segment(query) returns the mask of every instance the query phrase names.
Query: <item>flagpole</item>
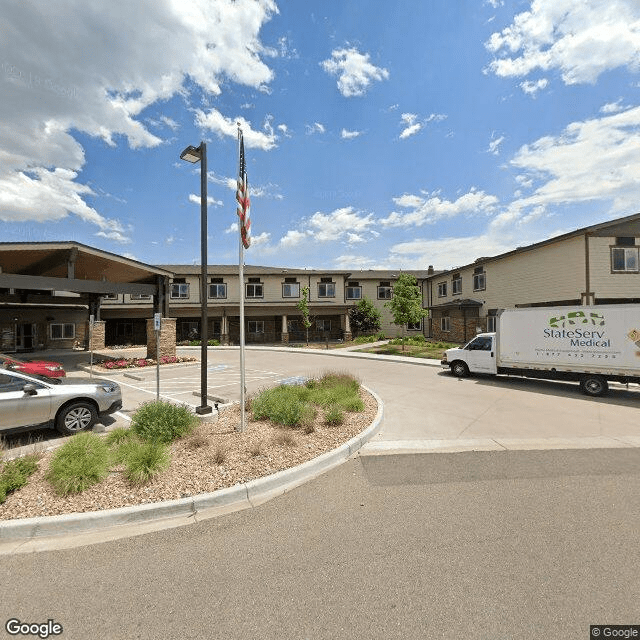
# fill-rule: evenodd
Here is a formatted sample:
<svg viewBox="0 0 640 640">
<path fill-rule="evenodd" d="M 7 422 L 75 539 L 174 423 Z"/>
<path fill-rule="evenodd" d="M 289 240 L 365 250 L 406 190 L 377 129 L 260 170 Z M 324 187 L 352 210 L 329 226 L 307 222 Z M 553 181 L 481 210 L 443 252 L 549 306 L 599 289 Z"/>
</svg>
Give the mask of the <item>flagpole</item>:
<svg viewBox="0 0 640 640">
<path fill-rule="evenodd" d="M 239 230 L 239 284 L 240 296 L 239 300 L 240 308 L 240 390 L 241 419 L 239 431 L 246 432 L 245 399 L 246 390 L 245 375 L 245 325 L 244 302 L 245 297 L 244 276 L 244 245 L 242 239 L 242 225 L 240 221 L 238 224 Z M 238 156 L 240 160 L 241 129 L 238 122 Z M 244 180 L 244 176 L 240 174 L 239 179 Z"/>
</svg>

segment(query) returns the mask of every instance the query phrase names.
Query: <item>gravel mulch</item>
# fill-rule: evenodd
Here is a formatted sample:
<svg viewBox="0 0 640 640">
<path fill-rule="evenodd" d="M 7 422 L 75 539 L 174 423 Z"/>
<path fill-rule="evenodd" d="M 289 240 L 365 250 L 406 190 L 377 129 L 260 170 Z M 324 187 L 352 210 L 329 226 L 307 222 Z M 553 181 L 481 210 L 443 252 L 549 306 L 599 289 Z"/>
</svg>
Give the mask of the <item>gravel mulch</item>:
<svg viewBox="0 0 640 640">
<path fill-rule="evenodd" d="M 366 409 L 359 413 L 345 413 L 345 422 L 339 426 L 324 425 L 322 412 L 318 412 L 314 425 L 314 431 L 308 434 L 299 429 L 281 428 L 267 421 L 252 421 L 247 411 L 247 430 L 242 434 L 235 430 L 240 423 L 240 409 L 237 405 L 220 413 L 218 422 L 202 422 L 192 434 L 171 444 L 171 460 L 171 466 L 148 484 L 139 486 L 130 484 L 116 467 L 104 481 L 80 494 L 64 497 L 58 496 L 45 478 L 52 452 L 41 454 L 38 469 L 25 487 L 9 495 L 0 508 L 0 520 L 86 512 L 182 498 L 213 491 L 258 478 L 295 466 L 337 447 L 361 432 L 374 421 L 377 410 L 377 402 L 368 392 L 360 390 Z"/>
</svg>

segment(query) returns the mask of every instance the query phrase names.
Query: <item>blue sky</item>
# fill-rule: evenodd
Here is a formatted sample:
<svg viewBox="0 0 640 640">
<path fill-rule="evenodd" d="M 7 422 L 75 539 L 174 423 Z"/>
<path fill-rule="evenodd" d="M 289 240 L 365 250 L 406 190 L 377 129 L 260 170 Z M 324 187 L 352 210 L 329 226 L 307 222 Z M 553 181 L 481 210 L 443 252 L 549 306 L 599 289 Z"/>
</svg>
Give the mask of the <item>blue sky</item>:
<svg viewBox="0 0 640 640">
<path fill-rule="evenodd" d="M 252 245 L 245 253 L 246 264 L 334 269 L 454 267 L 584 226 L 638 212 L 640 195 L 640 4 L 635 0 L 409 0 L 395 3 L 376 1 L 177 0 L 44 3 L 26 0 L 4 6 L 0 34 L 0 242 L 74 240 L 153 264 L 200 264 L 199 168 L 178 159 L 182 148 L 208 142 L 209 263 L 234 264 L 239 259 L 234 187 L 237 171 L 236 121 L 243 125 L 251 199 Z"/>
</svg>

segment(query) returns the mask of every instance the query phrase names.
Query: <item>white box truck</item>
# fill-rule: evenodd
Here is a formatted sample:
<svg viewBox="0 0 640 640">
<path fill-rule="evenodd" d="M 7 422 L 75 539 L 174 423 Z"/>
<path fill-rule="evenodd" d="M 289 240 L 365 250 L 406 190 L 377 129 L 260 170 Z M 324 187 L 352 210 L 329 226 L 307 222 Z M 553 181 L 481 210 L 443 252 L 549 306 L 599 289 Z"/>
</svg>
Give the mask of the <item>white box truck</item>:
<svg viewBox="0 0 640 640">
<path fill-rule="evenodd" d="M 640 383 L 640 304 L 622 305 L 573 306 L 567 307 L 534 307 L 501 310 L 498 315 L 496 333 L 480 333 L 463 347 L 447 350 L 442 360 L 443 367 L 448 367 L 455 376 L 464 377 L 472 373 L 501 374 L 579 382 L 583 392 L 594 397 L 608 393 L 608 381 Z"/>
</svg>

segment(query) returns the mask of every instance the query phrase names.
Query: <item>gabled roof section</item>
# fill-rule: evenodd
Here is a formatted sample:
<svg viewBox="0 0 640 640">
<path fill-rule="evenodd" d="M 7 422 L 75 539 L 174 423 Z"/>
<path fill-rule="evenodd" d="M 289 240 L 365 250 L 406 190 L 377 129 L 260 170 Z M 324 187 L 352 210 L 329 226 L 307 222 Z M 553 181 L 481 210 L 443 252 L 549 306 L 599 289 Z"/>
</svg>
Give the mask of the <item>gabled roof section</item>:
<svg viewBox="0 0 640 640">
<path fill-rule="evenodd" d="M 587 234 L 597 236 L 640 235 L 640 212 L 629 216 L 591 225 L 529 245 L 520 247 L 515 249 L 495 256 L 478 258 L 474 262 L 437 272 L 427 277 L 431 278 L 457 272 L 463 269 L 484 264 L 529 251 L 555 243 L 564 241 Z"/>
</svg>

